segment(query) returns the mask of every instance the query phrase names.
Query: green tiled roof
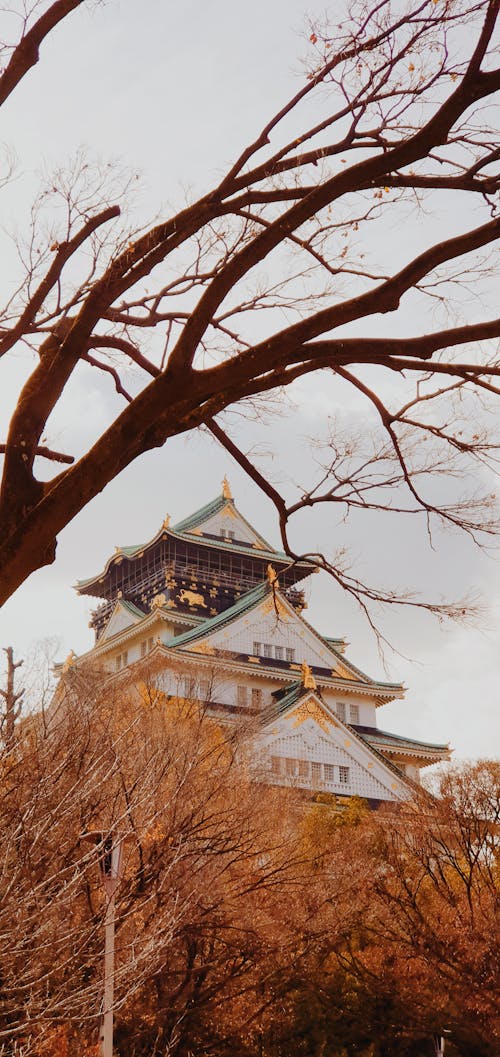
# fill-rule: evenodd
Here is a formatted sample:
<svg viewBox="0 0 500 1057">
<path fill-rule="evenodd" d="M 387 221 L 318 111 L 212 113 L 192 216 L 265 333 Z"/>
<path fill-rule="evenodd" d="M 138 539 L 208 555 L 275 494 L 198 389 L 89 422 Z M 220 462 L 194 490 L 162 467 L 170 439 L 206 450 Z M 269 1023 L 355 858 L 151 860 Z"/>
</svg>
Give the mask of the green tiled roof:
<svg viewBox="0 0 500 1057">
<path fill-rule="evenodd" d="M 205 620 L 198 626 L 167 641 L 164 646 L 172 649 L 181 648 L 188 644 L 204 638 L 213 632 L 231 623 L 239 617 L 254 608 L 270 594 L 272 589 L 267 579 L 250 590 L 239 598 L 237 602 L 213 617 Z M 349 661 L 337 653 L 333 646 L 329 645 L 330 652 L 344 666 L 357 677 L 357 681 L 369 687 L 376 693 L 377 689 L 395 691 L 401 690 L 401 684 L 385 683 L 377 681 L 366 675 Z M 265 670 L 274 671 L 271 658 L 263 658 Z M 323 641 L 315 629 L 300 616 L 301 620 L 315 636 Z M 344 681 L 349 688 L 356 680 L 351 681 L 340 675 L 336 679 Z M 321 681 L 322 676 L 318 671 L 317 676 Z"/>
<path fill-rule="evenodd" d="M 224 508 L 229 501 L 220 494 L 213 500 L 192 514 L 172 526 L 174 531 L 178 533 L 182 533 L 196 527 L 201 523 L 205 521 L 219 512 Z"/>
<path fill-rule="evenodd" d="M 345 646 L 347 641 L 343 638 L 334 638 L 327 636 L 322 635 L 323 640 L 329 645 L 334 647 Z"/>
<path fill-rule="evenodd" d="M 236 552 L 247 556 L 259 558 L 272 562 L 277 561 L 292 564 L 292 559 L 285 552 L 266 550 L 263 548 L 254 548 L 250 543 L 249 545 L 236 541 L 228 541 L 222 537 L 214 537 L 199 535 L 192 535 L 187 531 L 178 532 L 176 528 L 166 530 L 166 534 L 184 540 L 188 539 L 189 542 L 213 547 L 228 552 Z M 306 565 L 313 572 L 314 566 L 308 562 L 297 562 L 295 565 L 303 569 Z"/>
<path fill-rule="evenodd" d="M 388 747 L 392 745 L 396 748 L 416 750 L 423 749 L 432 752 L 434 751 L 441 752 L 449 750 L 449 745 L 423 742 L 418 740 L 393 734 L 379 729 L 373 730 L 361 729 L 357 731 L 369 744 L 382 744 Z"/>
<path fill-rule="evenodd" d="M 141 609 L 133 603 L 127 600 L 123 599 L 118 600 L 122 607 L 126 609 L 132 615 L 137 616 L 142 619 L 146 615 L 145 611 Z"/>
<path fill-rule="evenodd" d="M 255 536 L 261 545 L 263 550 L 277 557 L 280 552 L 273 552 L 269 544 L 255 529 L 247 520 L 236 507 L 233 499 L 220 495 L 194 513 L 173 526 L 173 531 L 180 534 L 189 533 L 192 529 L 196 528 L 228 506 L 230 506 L 240 519 Z M 210 541 L 218 544 L 218 539 Z M 288 560 L 288 556 L 282 555 Z"/>
<path fill-rule="evenodd" d="M 222 627 L 256 606 L 271 592 L 271 586 L 266 580 L 245 594 L 232 606 L 213 617 L 205 621 L 198 627 L 177 636 L 165 643 L 168 648 L 176 648 L 206 636 L 215 630 Z"/>
<path fill-rule="evenodd" d="M 262 725 L 264 726 L 273 719 L 283 714 L 303 696 L 310 693 L 310 690 L 305 688 L 301 680 L 297 680 L 285 688 L 273 693 L 275 703 L 269 706 L 270 707 L 262 712 L 261 719 Z"/>
</svg>

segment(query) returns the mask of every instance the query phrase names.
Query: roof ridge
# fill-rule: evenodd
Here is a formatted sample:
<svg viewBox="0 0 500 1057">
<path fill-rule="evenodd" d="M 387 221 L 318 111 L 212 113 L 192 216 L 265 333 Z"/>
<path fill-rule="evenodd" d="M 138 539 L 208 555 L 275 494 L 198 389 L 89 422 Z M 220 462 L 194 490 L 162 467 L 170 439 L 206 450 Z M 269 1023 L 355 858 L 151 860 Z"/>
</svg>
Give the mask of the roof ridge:
<svg viewBox="0 0 500 1057">
<path fill-rule="evenodd" d="M 127 599 L 123 598 L 118 598 L 116 604 L 120 604 L 131 612 L 141 617 L 147 616 L 147 611 L 140 608 L 136 603 L 132 602 Z"/>
<path fill-rule="evenodd" d="M 220 495 L 215 498 L 196 511 L 177 522 L 172 527 L 173 531 L 178 532 L 187 531 L 191 525 L 196 526 L 199 522 L 216 513 L 228 504 L 234 505 L 234 501 Z"/>
<path fill-rule="evenodd" d="M 225 496 L 222 494 L 216 498 L 172 526 L 172 530 L 177 533 L 182 533 L 187 532 L 220 511 L 226 506 L 230 505 L 237 515 L 246 526 L 255 536 L 263 546 L 262 549 L 271 553 L 279 554 L 279 552 L 273 551 L 272 545 L 264 538 L 242 513 L 237 506 L 232 496 Z"/>
</svg>

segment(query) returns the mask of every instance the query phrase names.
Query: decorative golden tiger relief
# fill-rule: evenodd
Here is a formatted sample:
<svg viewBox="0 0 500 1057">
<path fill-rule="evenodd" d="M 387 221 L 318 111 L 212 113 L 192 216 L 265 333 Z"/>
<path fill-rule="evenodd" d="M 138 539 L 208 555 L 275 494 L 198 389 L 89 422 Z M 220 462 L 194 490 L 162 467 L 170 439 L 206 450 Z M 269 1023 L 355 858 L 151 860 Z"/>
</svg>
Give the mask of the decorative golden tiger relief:
<svg viewBox="0 0 500 1057">
<path fill-rule="evenodd" d="M 161 593 L 155 595 L 152 599 L 150 605 L 151 609 L 155 608 L 159 608 L 166 605 L 167 601 L 165 594 Z"/>
<path fill-rule="evenodd" d="M 180 593 L 179 600 L 182 603 L 187 603 L 190 607 L 199 606 L 204 608 L 208 608 L 202 594 L 188 590 L 183 589 Z"/>
</svg>

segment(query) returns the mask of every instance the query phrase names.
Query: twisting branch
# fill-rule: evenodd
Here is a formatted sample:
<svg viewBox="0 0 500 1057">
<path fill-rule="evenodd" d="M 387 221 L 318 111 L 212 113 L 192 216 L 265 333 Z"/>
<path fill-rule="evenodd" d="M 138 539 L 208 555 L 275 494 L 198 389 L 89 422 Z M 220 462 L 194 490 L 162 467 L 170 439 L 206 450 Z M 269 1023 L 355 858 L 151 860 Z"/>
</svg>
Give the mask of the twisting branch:
<svg viewBox="0 0 500 1057">
<path fill-rule="evenodd" d="M 491 101 L 500 84 L 493 43 L 498 17 L 497 0 L 470 0 L 445 6 L 425 0 L 396 12 L 388 0 L 360 0 L 337 28 L 326 21 L 311 33 L 306 78 L 210 191 L 149 227 L 132 232 L 113 224 L 124 196 L 108 194 L 100 173 L 89 175 L 84 157 L 77 158 L 75 178 L 61 171 L 39 208 L 47 209 L 54 194 L 65 215 L 42 250 L 36 209 L 31 236 L 19 244 L 22 280 L 15 280 L 0 322 L 0 353 L 26 347 L 38 357 L 13 409 L 5 444 L 0 500 L 1 602 L 34 570 L 54 560 L 57 534 L 102 488 L 139 455 L 184 432 L 206 426 L 275 505 L 286 551 L 289 518 L 301 508 L 333 502 L 339 511 L 389 510 L 440 518 L 478 537 L 494 530 L 486 498 L 427 502 L 426 481 L 443 473 L 446 451 L 453 481 L 464 480 L 478 461 L 488 474 L 495 468 L 495 448 L 482 429 L 463 431 L 465 412 L 483 417 L 498 392 L 500 365 L 492 344 L 500 335 L 500 321 L 487 311 L 489 269 L 500 244 L 500 221 L 494 207 L 500 179 L 498 140 Z M 316 372 L 326 371 L 340 402 L 345 384 L 371 402 L 390 441 L 376 444 L 367 460 L 348 455 L 348 446 L 333 441 L 334 456 L 319 483 L 311 482 L 287 503 L 216 420 L 224 410 L 271 395 Z M 109 376 L 126 405 L 76 462 L 44 447 L 47 422 L 87 363 Z M 349 576 L 341 554 L 328 565 L 343 586 L 368 601 L 386 597 Z M 445 239 L 435 230 L 425 211 L 446 194 L 455 205 Z M 36 479 L 36 457 L 67 463 L 49 481 Z M 432 458 L 415 452 L 414 437 L 433 443 Z M 477 313 L 470 313 L 463 289 L 473 291 Z M 50 4 L 47 14 L 64 17 L 65 4 Z M 421 323 L 420 334 L 408 323 L 407 306 Z M 132 363 L 135 369 L 132 393 L 123 384 Z M 365 381 L 366 366 L 376 369 L 376 382 Z M 449 325 L 455 300 L 462 315 Z M 429 297 L 439 316 L 430 318 Z M 393 238 L 399 224 L 405 239 Z"/>
<path fill-rule="evenodd" d="M 56 0 L 31 28 L 24 33 L 19 42 L 14 48 L 8 64 L 0 76 L 0 106 L 4 103 L 30 69 L 39 61 L 39 50 L 40 46 L 53 29 L 81 4 L 83 0 Z"/>
</svg>

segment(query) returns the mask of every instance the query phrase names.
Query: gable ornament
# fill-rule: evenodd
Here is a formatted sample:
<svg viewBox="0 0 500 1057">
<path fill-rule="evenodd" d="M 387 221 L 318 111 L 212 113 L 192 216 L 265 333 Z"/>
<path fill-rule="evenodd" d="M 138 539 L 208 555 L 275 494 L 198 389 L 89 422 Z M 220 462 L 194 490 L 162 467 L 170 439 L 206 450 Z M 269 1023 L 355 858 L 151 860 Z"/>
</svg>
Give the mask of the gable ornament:
<svg viewBox="0 0 500 1057">
<path fill-rule="evenodd" d="M 227 476 L 224 476 L 222 483 L 222 494 L 223 498 L 227 499 L 231 499 L 233 498 L 229 482 Z"/>
<path fill-rule="evenodd" d="M 311 669 L 304 660 L 301 665 L 301 677 L 302 685 L 307 689 L 317 689 L 317 685 Z"/>
<path fill-rule="evenodd" d="M 267 566 L 267 578 L 270 585 L 273 586 L 275 583 L 278 587 L 278 577 L 275 569 L 272 564 L 269 563 Z"/>
</svg>

